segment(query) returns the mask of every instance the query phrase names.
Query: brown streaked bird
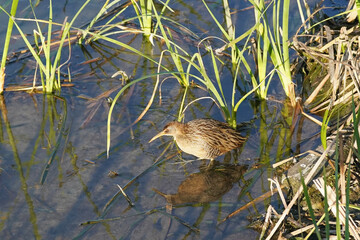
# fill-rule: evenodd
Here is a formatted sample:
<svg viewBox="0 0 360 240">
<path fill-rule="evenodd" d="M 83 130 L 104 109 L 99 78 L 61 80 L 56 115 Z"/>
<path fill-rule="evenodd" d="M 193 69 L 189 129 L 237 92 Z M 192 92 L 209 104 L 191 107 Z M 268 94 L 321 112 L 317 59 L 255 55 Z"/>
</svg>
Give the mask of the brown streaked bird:
<svg viewBox="0 0 360 240">
<path fill-rule="evenodd" d="M 196 119 L 185 123 L 175 122 L 171 122 L 166 125 L 163 130 L 152 138 L 149 143 L 161 136 L 172 136 L 181 150 L 187 153 L 195 156 L 201 159 L 213 159 L 233 149 L 240 147 L 245 142 L 246 138 L 242 136 L 235 130 L 226 123 L 211 119 Z"/>
</svg>

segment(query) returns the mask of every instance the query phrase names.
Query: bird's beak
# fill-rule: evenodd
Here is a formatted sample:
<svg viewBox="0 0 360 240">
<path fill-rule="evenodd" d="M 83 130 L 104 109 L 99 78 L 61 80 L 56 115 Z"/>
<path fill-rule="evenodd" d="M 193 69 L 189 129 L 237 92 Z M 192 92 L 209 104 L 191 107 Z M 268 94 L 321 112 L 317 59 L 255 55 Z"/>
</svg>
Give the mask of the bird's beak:
<svg viewBox="0 0 360 240">
<path fill-rule="evenodd" d="M 148 143 L 150 143 L 156 139 L 164 135 L 165 135 L 164 131 L 163 131 L 159 133 L 152 138 Z"/>
</svg>

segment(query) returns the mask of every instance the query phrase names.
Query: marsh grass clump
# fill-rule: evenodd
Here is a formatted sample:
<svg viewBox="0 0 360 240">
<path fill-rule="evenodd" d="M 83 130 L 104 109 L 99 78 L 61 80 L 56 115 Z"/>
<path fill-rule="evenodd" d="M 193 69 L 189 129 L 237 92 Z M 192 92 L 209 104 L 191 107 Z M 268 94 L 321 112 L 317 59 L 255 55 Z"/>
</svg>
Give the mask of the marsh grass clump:
<svg viewBox="0 0 360 240">
<path fill-rule="evenodd" d="M 41 90 L 45 93 L 53 93 L 61 90 L 60 70 L 69 60 L 71 56 L 71 44 L 70 31 L 75 21 L 84 8 L 91 0 L 87 0 L 78 11 L 69 23 L 66 18 L 62 24 L 53 22 L 54 13 L 53 12 L 52 1 L 50 0 L 49 5 L 49 16 L 48 20 L 42 20 L 37 18 L 34 8 L 30 1 L 30 5 L 34 18 L 35 19 L 13 18 L 13 11 L 9 14 L 5 9 L 0 6 L 0 8 L 4 13 L 8 15 L 20 34 L 27 48 L 36 61 L 36 71 L 39 69 L 42 87 Z M 22 30 L 18 23 L 20 21 L 27 21 L 35 23 L 36 30 L 33 31 L 33 40 L 30 39 Z M 63 47 L 67 44 L 69 48 L 66 62 L 61 62 L 63 51 Z M 47 32 L 44 32 L 40 25 L 43 23 L 47 24 Z M 36 85 L 36 73 L 35 74 L 33 89 L 38 88 Z M 56 32 L 60 36 L 59 38 L 55 37 Z M 55 26 L 58 30 L 54 31 Z"/>
<path fill-rule="evenodd" d="M 265 224 L 260 230 L 266 239 L 271 239 L 278 231 L 278 227 L 283 226 L 286 230 L 281 234 L 287 238 L 296 237 L 301 237 L 304 239 L 311 239 L 315 237 L 319 239 L 329 239 L 331 235 L 340 238 L 349 239 L 350 235 L 354 239 L 359 239 L 358 212 L 360 207 L 356 206 L 359 199 L 359 190 L 358 183 L 359 179 L 357 171 L 359 162 L 359 156 L 357 148 L 352 147 L 351 143 L 355 141 L 355 146 L 360 140 L 360 138 L 355 135 L 358 130 L 354 131 L 354 137 L 349 139 L 342 135 L 342 129 L 346 125 L 346 121 L 342 121 L 338 126 L 337 130 L 329 137 L 327 148 L 322 150 L 323 154 L 316 155 L 312 151 L 308 152 L 306 157 L 299 159 L 299 162 L 292 166 L 284 173 L 282 181 L 283 185 L 278 184 L 277 189 L 282 200 L 284 211 L 280 214 L 276 213 L 270 204 L 266 218 L 270 218 L 271 213 L 275 213 L 274 224 Z M 358 123 L 358 113 L 346 120 L 353 120 L 355 124 Z M 283 193 L 283 189 L 290 190 Z M 275 178 L 271 182 L 277 182 Z M 321 146 L 316 150 L 321 150 Z"/>
<path fill-rule="evenodd" d="M 330 106 L 330 102 L 334 106 L 344 104 L 349 105 L 353 96 L 358 99 L 360 94 L 358 77 L 360 73 L 358 59 L 360 51 L 357 39 L 360 32 L 359 26 L 347 27 L 342 27 L 325 25 L 315 27 L 316 33 L 312 35 L 303 36 L 300 34 L 295 35 L 294 40 L 294 46 L 303 58 L 303 67 L 301 68 L 306 74 L 303 85 L 306 98 L 304 104 L 309 107 L 310 111 L 315 113 L 323 111 Z"/>
<path fill-rule="evenodd" d="M 313 163 L 306 173 L 300 166 L 308 167 L 307 163 L 302 160 L 289 169 L 300 178 L 296 178 L 297 185 L 291 187 L 292 194 L 288 194 L 286 200 L 279 183 L 277 187 L 284 209 L 282 213 L 278 214 L 269 206 L 263 227 L 259 230 L 264 238 L 270 239 L 277 233 L 280 226 L 285 227 L 286 231 L 281 234 L 288 238 L 300 236 L 304 239 L 328 239 L 332 237 L 347 239 L 360 239 L 359 232 L 358 215 L 359 207 L 356 206 L 360 189 L 356 186 L 359 180 L 358 168 L 360 143 L 359 130 L 360 107 L 359 102 L 359 64 L 357 60 L 360 54 L 358 42 L 359 26 L 330 25 L 330 21 L 325 25 L 318 24 L 306 29 L 303 34 L 297 33 L 293 40 L 293 46 L 301 56 L 302 61 L 294 67 L 302 70 L 304 76 L 303 91 L 304 110 L 300 112 L 311 119 L 305 111 L 322 116 L 321 129 L 320 133 L 322 145 L 315 149 L 323 154 L 317 155 L 309 152 L 307 158 L 312 159 Z M 268 224 L 271 213 L 276 213 L 275 224 Z M 290 182 L 290 170 L 285 172 L 286 178 Z M 293 207 L 299 203 L 298 209 Z"/>
</svg>

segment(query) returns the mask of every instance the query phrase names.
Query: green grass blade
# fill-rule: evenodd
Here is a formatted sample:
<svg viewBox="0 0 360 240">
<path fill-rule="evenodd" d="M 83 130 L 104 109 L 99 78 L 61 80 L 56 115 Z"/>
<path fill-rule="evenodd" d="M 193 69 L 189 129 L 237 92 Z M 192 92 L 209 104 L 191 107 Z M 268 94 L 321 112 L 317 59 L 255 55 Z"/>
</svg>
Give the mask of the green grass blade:
<svg viewBox="0 0 360 240">
<path fill-rule="evenodd" d="M 222 48 L 222 51 L 226 50 L 227 48 L 235 46 L 235 44 L 244 39 L 247 37 L 251 37 L 251 34 L 262 24 L 260 23 L 256 23 L 256 24 L 240 36 L 235 39 L 231 41 L 226 45 Z M 249 40 L 245 41 L 248 42 L 248 41 Z"/>
<path fill-rule="evenodd" d="M 337 200 L 335 205 L 336 207 L 336 230 L 336 234 L 338 239 L 340 240 L 341 238 L 341 225 L 339 217 L 340 212 L 339 211 L 339 200 L 338 202 L 339 196 L 339 139 L 340 138 L 336 137 L 335 157 L 335 184 L 334 182 L 336 197 Z"/>
<path fill-rule="evenodd" d="M 349 164 L 348 163 L 347 170 L 347 174 L 346 191 L 346 195 L 345 212 L 345 239 L 350 239 L 349 222 L 349 217 L 350 213 L 349 209 L 350 191 L 350 169 L 351 165 Z"/>
<path fill-rule="evenodd" d="M 292 83 L 290 67 L 289 45 L 288 31 L 289 17 L 290 0 L 284 0 L 283 3 L 283 14 L 282 21 L 283 19 L 282 26 L 282 48 L 284 71 L 284 76 L 283 78 L 285 89 L 284 89 L 288 97 L 290 96 L 292 91 L 291 87 L 293 87 Z"/>
<path fill-rule="evenodd" d="M 178 53 L 177 46 L 173 45 L 174 49 L 171 45 L 171 42 L 168 37 L 168 33 L 171 39 L 171 34 L 170 29 L 166 32 L 162 23 L 161 22 L 162 17 L 158 14 L 156 10 L 154 4 L 153 6 L 153 11 L 158 24 L 157 25 L 159 28 L 161 32 L 163 38 L 168 50 L 169 50 L 170 54 L 177 69 L 180 74 L 180 78 L 176 77 L 182 86 L 188 87 L 189 86 L 189 82 L 187 77 L 185 76 L 180 56 Z M 184 50 L 183 52 L 188 56 L 189 56 Z"/>
<path fill-rule="evenodd" d="M 57 66 L 60 66 L 60 61 L 62 49 L 66 36 L 68 36 L 69 30 L 70 30 L 70 26 L 69 23 L 66 22 L 64 28 L 58 48 L 56 56 L 54 60 L 50 79 L 54 79 L 53 80 L 54 83 L 56 78 L 55 77 L 56 71 L 57 69 L 59 74 L 60 73 L 60 69 L 57 68 Z M 60 83 L 58 82 L 58 84 L 57 88 L 56 86 L 55 88 L 60 89 Z M 53 87 L 49 90 L 53 91 L 54 90 L 54 87 Z M 59 81 L 60 81 L 60 78 L 58 76 L 58 81 Z"/>
<path fill-rule="evenodd" d="M 360 116 L 360 112 L 359 110 L 357 114 L 355 110 L 356 108 L 354 100 L 354 97 L 352 97 L 352 111 L 354 127 L 354 135 L 357 145 L 358 153 L 360 153 L 360 136 L 358 127 L 359 125 Z"/>
<path fill-rule="evenodd" d="M 358 21 L 359 23 L 358 24 L 360 28 L 360 0 L 356 0 L 356 4 L 357 14 Z"/>
<path fill-rule="evenodd" d="M 44 64 L 42 62 L 40 58 L 33 48 L 31 44 L 28 40 L 26 36 L 16 22 L 15 20 L 14 23 L 14 24 L 22 37 L 25 43 L 29 50 L 32 54 L 36 61 L 39 65 L 39 66 L 44 73 L 46 72 L 46 68 Z"/>
<path fill-rule="evenodd" d="M 222 109 L 227 121 L 231 120 L 230 119 L 230 114 L 225 101 L 224 101 L 216 88 L 209 77 L 206 71 L 206 68 L 204 64 L 200 53 L 199 52 L 193 55 L 197 56 L 196 57 L 198 61 L 199 65 L 199 69 L 200 73 L 204 80 L 203 82 L 205 85 L 214 96 L 215 98 L 218 102 Z"/>
<path fill-rule="evenodd" d="M 206 8 L 216 24 L 221 31 L 224 35 L 228 41 L 232 41 L 233 40 L 226 30 L 224 29 L 220 22 L 219 22 L 211 11 L 207 4 L 206 4 L 205 0 L 202 0 L 203 3 Z"/>
<path fill-rule="evenodd" d="M 329 214 L 329 210 L 327 188 L 327 182 L 326 171 L 325 166 L 323 166 L 323 170 L 324 186 L 324 202 L 325 220 L 325 227 L 326 239 L 329 239 L 330 235 L 330 227 Z"/>
<path fill-rule="evenodd" d="M 223 100 L 224 102 L 226 101 L 225 98 L 222 87 L 220 77 L 219 71 L 217 65 L 216 59 L 213 51 L 212 50 L 211 48 L 210 50 L 211 56 L 213 67 L 214 72 L 215 76 L 218 86 L 219 89 Z"/>
<path fill-rule="evenodd" d="M 107 158 L 109 158 L 111 141 L 111 118 L 113 110 L 117 101 L 124 91 L 131 86 L 136 83 L 146 79 L 150 78 L 154 76 L 158 76 L 166 74 L 173 74 L 178 72 L 161 72 L 163 73 L 158 73 L 144 76 L 132 81 L 124 86 L 116 95 L 113 100 L 109 110 L 107 124 Z M 158 79 L 155 84 L 153 93 L 155 93 L 159 83 Z M 151 105 L 154 95 L 153 95 L 149 103 Z"/>
<path fill-rule="evenodd" d="M 49 3 L 49 14 L 47 38 L 47 42 L 43 45 L 44 47 L 44 52 L 46 64 L 45 63 L 46 69 L 46 74 L 48 75 L 46 79 L 46 88 L 45 92 L 52 92 L 52 88 L 54 79 L 51 79 L 52 64 L 51 63 L 51 47 L 52 27 L 52 20 L 53 16 L 52 11 L 52 0 L 50 0 Z"/>
<path fill-rule="evenodd" d="M 322 123 L 321 128 L 321 133 L 320 131 L 321 137 L 321 142 L 324 149 L 328 148 L 327 147 L 326 138 L 327 140 L 327 132 L 328 124 L 330 120 L 332 114 L 330 113 L 329 109 L 330 108 L 326 109 L 324 114 Z"/>
<path fill-rule="evenodd" d="M 312 221 L 315 228 L 315 232 L 318 239 L 320 240 L 322 239 L 319 231 L 312 206 L 308 192 L 307 185 L 305 183 L 304 178 L 301 173 L 301 181 L 303 188 L 303 190 L 305 197 L 307 205 Z"/>
<path fill-rule="evenodd" d="M 1 65 L 0 72 L 0 94 L 2 94 L 4 88 L 5 74 L 5 67 L 7 58 L 7 54 L 9 49 L 9 46 L 11 38 L 13 26 L 13 20 L 12 16 L 15 17 L 19 0 L 13 0 L 10 12 L 6 33 L 2 55 Z M 5 10 L 3 9 L 2 9 L 3 11 Z"/>
</svg>

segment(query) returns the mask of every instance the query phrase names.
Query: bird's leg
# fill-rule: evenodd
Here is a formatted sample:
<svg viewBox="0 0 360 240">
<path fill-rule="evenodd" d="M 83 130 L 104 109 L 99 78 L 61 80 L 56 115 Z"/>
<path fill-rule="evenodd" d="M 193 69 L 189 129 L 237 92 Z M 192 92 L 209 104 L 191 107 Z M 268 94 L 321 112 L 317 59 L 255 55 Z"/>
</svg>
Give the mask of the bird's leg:
<svg viewBox="0 0 360 240">
<path fill-rule="evenodd" d="M 202 159 L 203 161 L 200 167 L 200 170 L 203 171 L 207 171 L 214 167 L 216 164 L 214 160 L 215 159 Z M 209 162 L 206 161 L 211 161 Z"/>
<path fill-rule="evenodd" d="M 199 158 L 192 160 L 186 160 L 182 158 L 181 157 L 181 161 L 187 164 L 188 163 L 190 163 L 201 160 L 206 160 L 204 159 Z"/>
<path fill-rule="evenodd" d="M 210 159 L 210 161 L 207 166 L 207 169 L 210 169 L 214 167 L 215 166 L 215 162 L 214 159 Z"/>
<path fill-rule="evenodd" d="M 184 166 L 189 163 L 191 163 L 198 160 L 199 159 L 191 160 L 186 160 L 182 158 L 178 158 L 180 159 L 180 162 L 176 162 L 172 164 L 182 164 Z"/>
<path fill-rule="evenodd" d="M 192 160 L 188 160 L 182 159 L 182 162 L 180 162 L 186 164 L 191 163 L 196 161 L 199 159 Z"/>
</svg>

